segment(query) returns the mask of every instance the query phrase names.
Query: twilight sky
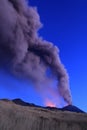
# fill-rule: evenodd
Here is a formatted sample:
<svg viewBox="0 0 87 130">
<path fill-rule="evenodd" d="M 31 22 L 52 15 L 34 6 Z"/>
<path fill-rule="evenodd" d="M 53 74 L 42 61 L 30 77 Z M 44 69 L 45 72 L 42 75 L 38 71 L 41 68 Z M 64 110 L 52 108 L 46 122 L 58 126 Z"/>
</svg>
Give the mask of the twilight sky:
<svg viewBox="0 0 87 130">
<path fill-rule="evenodd" d="M 87 111 L 86 103 L 87 97 L 87 93 L 86 95 L 87 89 L 87 68 L 86 70 L 87 62 L 86 60 L 87 50 L 87 9 L 86 4 L 87 6 L 86 0 L 50 0 L 30 0 L 30 5 L 32 5 L 37 6 L 41 19 L 42 24 L 43 22 L 43 27 L 39 32 L 40 35 L 45 39 L 52 42 L 59 47 L 60 51 L 60 56 L 62 61 L 67 69 L 68 72 L 70 77 L 70 86 L 73 100 L 73 104 L 77 106 L 85 111 Z M 32 102 L 39 105 L 43 105 L 42 101 L 40 97 L 34 90 L 32 86 L 28 81 L 21 81 L 18 79 L 16 79 L 9 74 L 7 74 L 4 70 L 0 70 L 0 98 L 21 98 L 26 101 Z M 24 86 L 22 90 L 21 88 L 22 84 Z M 6 87 L 10 85 L 9 89 Z"/>
</svg>

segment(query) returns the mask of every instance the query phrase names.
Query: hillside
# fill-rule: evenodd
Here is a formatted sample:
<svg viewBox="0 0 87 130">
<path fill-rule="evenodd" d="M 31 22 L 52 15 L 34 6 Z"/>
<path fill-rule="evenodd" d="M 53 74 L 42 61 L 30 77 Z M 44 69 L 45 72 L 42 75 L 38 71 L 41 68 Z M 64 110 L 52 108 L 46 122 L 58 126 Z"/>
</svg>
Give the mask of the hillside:
<svg viewBox="0 0 87 130">
<path fill-rule="evenodd" d="M 33 104 L 29 104 L 29 102 L 27 105 L 19 104 L 19 102 L 17 101 L 21 101 L 22 103 L 22 100 L 13 100 L 14 101 L 9 100 L 5 99 L 7 100 L 0 100 L 0 130 L 87 130 L 87 114 L 85 113 L 81 113 L 66 111 L 67 110 L 62 111 L 61 109 L 51 108 L 50 107 L 46 108 L 40 107 Z M 17 102 L 14 102 L 15 101 Z"/>
</svg>

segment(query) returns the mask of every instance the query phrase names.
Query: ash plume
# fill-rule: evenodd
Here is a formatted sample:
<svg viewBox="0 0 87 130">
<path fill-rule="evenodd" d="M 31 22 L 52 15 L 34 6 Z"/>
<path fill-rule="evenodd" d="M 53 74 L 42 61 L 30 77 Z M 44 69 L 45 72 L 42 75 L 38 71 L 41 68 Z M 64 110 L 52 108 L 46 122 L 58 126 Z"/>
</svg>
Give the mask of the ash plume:
<svg viewBox="0 0 87 130">
<path fill-rule="evenodd" d="M 30 80 L 34 83 L 34 86 L 38 86 L 38 84 L 40 84 L 49 82 L 54 79 L 53 77 L 55 77 L 58 82 L 58 90 L 60 94 L 68 104 L 72 104 L 72 100 L 69 85 L 69 80 L 67 72 L 60 60 L 59 55 L 59 50 L 54 44 L 44 40 L 38 35 L 38 31 L 41 27 L 42 25 L 40 21 L 40 18 L 37 12 L 37 9 L 28 5 L 27 1 L 25 0 L 0 0 L 0 67 L 4 66 L 4 68 L 6 68 L 13 74 L 17 76 L 22 76 Z M 51 78 L 48 77 L 46 73 L 48 68 L 50 68 L 52 73 L 52 77 Z"/>
</svg>

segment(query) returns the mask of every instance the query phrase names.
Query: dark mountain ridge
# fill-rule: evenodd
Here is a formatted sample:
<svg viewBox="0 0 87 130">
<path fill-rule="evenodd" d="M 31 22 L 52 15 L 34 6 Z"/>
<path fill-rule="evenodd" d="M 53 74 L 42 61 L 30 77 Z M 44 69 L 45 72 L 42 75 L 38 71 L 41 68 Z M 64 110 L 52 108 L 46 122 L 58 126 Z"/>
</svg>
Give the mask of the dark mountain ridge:
<svg viewBox="0 0 87 130">
<path fill-rule="evenodd" d="M 69 105 L 62 108 L 50 107 L 49 106 L 45 107 L 39 106 L 32 103 L 29 103 L 22 100 L 18 98 L 17 99 L 13 99 L 12 102 L 18 105 L 25 106 L 35 107 L 39 107 L 51 110 L 56 111 L 60 110 L 63 111 L 67 111 L 81 113 L 86 113 L 84 111 L 73 105 Z M 2 99 L 2 100 L 6 101 L 10 101 L 7 99 Z"/>
</svg>

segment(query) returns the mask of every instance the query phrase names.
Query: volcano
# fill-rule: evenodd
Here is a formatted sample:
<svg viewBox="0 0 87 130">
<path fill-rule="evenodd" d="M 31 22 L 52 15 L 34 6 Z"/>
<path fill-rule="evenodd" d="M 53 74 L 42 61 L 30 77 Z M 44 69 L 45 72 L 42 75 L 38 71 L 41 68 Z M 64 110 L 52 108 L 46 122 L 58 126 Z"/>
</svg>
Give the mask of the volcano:
<svg viewBox="0 0 87 130">
<path fill-rule="evenodd" d="M 72 105 L 69 105 L 61 109 L 64 111 L 68 111 L 80 113 L 85 113 L 85 112 L 77 107 Z"/>
<path fill-rule="evenodd" d="M 80 113 L 86 113 L 84 111 L 73 105 L 69 105 L 67 106 L 62 108 L 50 107 L 51 106 L 45 107 L 41 107 L 43 108 L 53 110 L 55 110 L 68 111 Z M 24 100 L 18 99 L 13 99 L 12 102 L 14 102 L 16 104 L 24 106 L 29 106 L 40 107 L 42 106 L 38 106 L 32 103 L 28 103 L 23 101 Z"/>
</svg>

